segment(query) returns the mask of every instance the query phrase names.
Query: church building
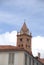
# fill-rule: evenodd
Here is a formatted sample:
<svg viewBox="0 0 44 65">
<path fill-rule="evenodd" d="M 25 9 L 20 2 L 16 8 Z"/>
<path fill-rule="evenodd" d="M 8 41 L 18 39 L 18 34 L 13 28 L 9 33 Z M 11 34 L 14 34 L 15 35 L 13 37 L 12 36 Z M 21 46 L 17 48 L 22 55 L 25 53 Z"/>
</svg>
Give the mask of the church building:
<svg viewBox="0 0 44 65">
<path fill-rule="evenodd" d="M 33 56 L 32 51 L 31 43 L 32 35 L 30 31 L 27 27 L 25 21 L 23 25 L 21 28 L 21 29 L 17 34 L 17 45 L 16 46 L 6 45 L 0 45 L 0 65 L 44 65 L 44 58 L 40 58 L 40 54 L 39 52 L 37 57 L 35 57 Z"/>
</svg>

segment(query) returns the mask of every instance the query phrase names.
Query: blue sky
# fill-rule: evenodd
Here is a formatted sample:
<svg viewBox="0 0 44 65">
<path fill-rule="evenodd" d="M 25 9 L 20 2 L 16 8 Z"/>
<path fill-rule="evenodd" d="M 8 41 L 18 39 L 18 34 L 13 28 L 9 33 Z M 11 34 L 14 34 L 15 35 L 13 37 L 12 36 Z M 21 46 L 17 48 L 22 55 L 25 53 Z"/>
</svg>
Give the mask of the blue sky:
<svg viewBox="0 0 44 65">
<path fill-rule="evenodd" d="M 21 27 L 21 26 L 24 22 L 24 18 L 26 21 L 26 23 L 28 27 L 32 33 L 33 36 L 39 36 L 37 35 L 42 36 L 44 36 L 44 0 L 0 0 L 0 34 L 6 32 L 8 32 L 9 30 L 9 32 L 13 30 L 15 30 L 19 31 Z"/>
<path fill-rule="evenodd" d="M 25 21 L 27 25 L 27 26 L 32 33 L 32 37 L 33 35 L 32 40 L 32 47 L 34 55 L 36 55 L 39 51 L 41 54 L 43 58 L 44 56 L 44 0 L 0 0 L 0 44 L 4 45 L 2 44 L 8 45 L 6 44 L 11 44 L 15 45 L 16 41 L 17 41 L 15 36 L 17 33 L 15 32 L 20 30 L 22 25 L 23 25 L 24 21 L 25 19 Z"/>
</svg>

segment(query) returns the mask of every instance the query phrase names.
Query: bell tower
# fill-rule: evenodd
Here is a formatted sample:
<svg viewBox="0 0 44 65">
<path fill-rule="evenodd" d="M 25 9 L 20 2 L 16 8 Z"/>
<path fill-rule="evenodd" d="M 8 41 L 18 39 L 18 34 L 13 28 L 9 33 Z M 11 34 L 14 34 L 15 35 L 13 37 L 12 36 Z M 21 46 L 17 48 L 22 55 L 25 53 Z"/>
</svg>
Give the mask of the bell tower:
<svg viewBox="0 0 44 65">
<path fill-rule="evenodd" d="M 21 48 L 23 48 L 27 50 L 31 53 L 32 53 L 31 48 L 31 39 L 32 37 L 30 32 L 26 25 L 25 21 L 19 33 L 17 33 L 17 46 Z"/>
</svg>

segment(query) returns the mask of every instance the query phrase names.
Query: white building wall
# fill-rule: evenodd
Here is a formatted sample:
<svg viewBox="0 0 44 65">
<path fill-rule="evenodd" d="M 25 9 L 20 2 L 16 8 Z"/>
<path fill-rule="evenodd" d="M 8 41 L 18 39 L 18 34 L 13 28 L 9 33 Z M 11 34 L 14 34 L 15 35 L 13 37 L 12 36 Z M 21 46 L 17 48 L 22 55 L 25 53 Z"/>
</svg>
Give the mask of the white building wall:
<svg viewBox="0 0 44 65">
<path fill-rule="evenodd" d="M 0 65 L 8 65 L 8 53 L 0 52 Z"/>
<path fill-rule="evenodd" d="M 14 64 L 12 64 L 12 65 L 25 65 L 25 54 L 24 51 L 16 51 L 16 52 L 0 52 L 0 65 L 9 65 L 8 62 L 9 61 L 9 53 L 14 53 Z M 29 65 L 29 55 L 27 56 L 27 65 Z M 31 57 L 31 65 L 33 65 L 33 60 L 32 57 L 30 56 Z M 34 61 L 35 61 L 35 65 L 36 65 L 37 62 L 36 59 Z M 43 65 L 42 64 L 38 62 L 38 65 Z M 11 64 L 10 65 L 11 65 Z"/>
<path fill-rule="evenodd" d="M 18 51 L 20 52 L 16 52 L 15 55 L 14 65 L 24 65 L 24 52 Z"/>
<path fill-rule="evenodd" d="M 10 52 L 10 53 L 14 53 L 14 64 L 11 65 L 24 65 L 25 61 L 24 63 L 24 52 L 22 51 L 19 51 L 15 52 Z M 8 64 L 9 58 L 9 52 L 0 52 L 0 65 L 9 65 L 11 64 Z"/>
</svg>

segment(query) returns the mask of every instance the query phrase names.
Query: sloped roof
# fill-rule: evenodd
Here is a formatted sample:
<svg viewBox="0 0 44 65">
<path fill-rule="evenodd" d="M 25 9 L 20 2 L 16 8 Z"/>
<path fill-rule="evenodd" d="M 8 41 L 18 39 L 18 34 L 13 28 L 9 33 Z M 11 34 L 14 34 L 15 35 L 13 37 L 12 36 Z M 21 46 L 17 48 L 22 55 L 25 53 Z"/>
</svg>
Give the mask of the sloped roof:
<svg viewBox="0 0 44 65">
<path fill-rule="evenodd" d="M 26 32 L 30 30 L 27 28 L 25 21 L 20 31 Z"/>
<path fill-rule="evenodd" d="M 0 51 L 10 51 L 14 50 L 12 51 L 16 50 L 20 50 L 20 48 L 15 46 L 7 45 L 0 45 Z"/>
<path fill-rule="evenodd" d="M 0 45 L 0 52 L 9 51 L 25 51 L 29 52 L 27 50 L 22 47 L 23 48 L 19 47 L 10 45 Z M 30 54 L 32 55 L 31 52 Z"/>
<path fill-rule="evenodd" d="M 44 63 L 44 58 L 38 58 L 39 61 L 43 63 Z"/>
</svg>

